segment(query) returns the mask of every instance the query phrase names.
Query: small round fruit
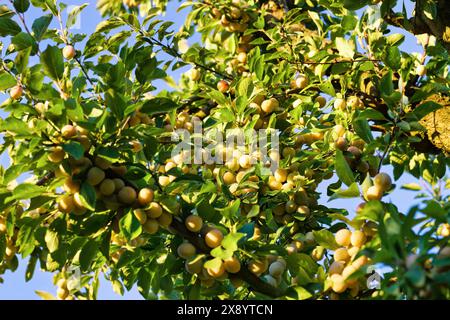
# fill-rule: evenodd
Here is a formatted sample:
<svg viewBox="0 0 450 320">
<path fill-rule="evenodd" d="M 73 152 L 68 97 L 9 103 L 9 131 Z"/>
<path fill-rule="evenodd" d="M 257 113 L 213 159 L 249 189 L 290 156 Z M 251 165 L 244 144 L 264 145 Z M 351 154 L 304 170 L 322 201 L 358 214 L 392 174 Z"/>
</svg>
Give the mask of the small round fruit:
<svg viewBox="0 0 450 320">
<path fill-rule="evenodd" d="M 349 254 L 348 253 L 347 249 L 343 248 L 337 248 L 334 253 L 334 257 L 335 261 L 340 261 L 345 262 L 349 260 L 350 258 Z"/>
<path fill-rule="evenodd" d="M 275 98 L 271 98 L 267 100 L 264 100 L 261 105 L 261 109 L 266 113 L 271 113 L 275 111 L 279 108 L 279 103 L 277 99 Z"/>
<path fill-rule="evenodd" d="M 11 87 L 10 93 L 10 97 L 15 100 L 19 100 L 22 97 L 23 93 L 23 87 L 21 85 L 17 85 L 12 88 Z"/>
<path fill-rule="evenodd" d="M 277 287 L 278 285 L 278 281 L 273 276 L 269 275 L 265 275 L 263 278 L 265 281 L 266 282 L 273 287 Z"/>
<path fill-rule="evenodd" d="M 364 232 L 357 230 L 353 232 L 351 236 L 351 242 L 352 246 L 357 247 L 361 247 L 365 244 L 366 240 L 366 236 L 365 236 Z"/>
<path fill-rule="evenodd" d="M 252 165 L 252 157 L 248 155 L 242 155 L 239 159 L 239 164 L 243 169 L 247 169 L 251 167 Z"/>
<path fill-rule="evenodd" d="M 248 269 L 251 270 L 249 271 L 256 275 L 260 275 L 267 271 L 268 267 L 268 263 L 267 259 L 262 258 L 262 259 L 255 260 L 251 260 L 248 265 Z"/>
<path fill-rule="evenodd" d="M 376 186 L 372 186 L 367 189 L 366 194 L 365 196 L 368 201 L 375 200 L 379 200 L 382 198 L 383 194 L 383 192 L 381 188 L 375 185 Z"/>
<path fill-rule="evenodd" d="M 278 261 L 274 261 L 276 262 L 271 263 L 269 267 L 269 274 L 276 278 L 282 275 L 285 270 L 285 265 L 282 263 Z"/>
<path fill-rule="evenodd" d="M 154 192 L 152 189 L 148 188 L 144 188 L 140 190 L 138 196 L 138 202 L 141 206 L 145 206 L 149 204 L 153 201 L 154 197 Z"/>
<path fill-rule="evenodd" d="M 352 232 L 350 230 L 346 229 L 340 229 L 335 235 L 335 239 L 337 244 L 341 246 L 346 247 L 350 245 Z"/>
<path fill-rule="evenodd" d="M 236 182 L 236 176 L 231 172 L 225 172 L 223 176 L 223 181 L 226 185 L 230 185 Z"/>
<path fill-rule="evenodd" d="M 146 223 L 142 226 L 144 230 L 145 231 L 150 234 L 154 234 L 158 231 L 159 227 L 157 220 L 153 219 L 147 219 Z"/>
<path fill-rule="evenodd" d="M 206 233 L 205 238 L 206 245 L 211 248 L 215 248 L 222 244 L 221 243 L 224 237 L 221 231 L 217 229 L 213 229 Z"/>
<path fill-rule="evenodd" d="M 77 131 L 75 126 L 71 125 L 65 125 L 61 130 L 61 134 L 65 139 L 69 139 L 77 135 Z"/>
<path fill-rule="evenodd" d="M 63 288 L 58 288 L 57 291 L 57 295 L 58 299 L 63 300 L 65 300 L 69 295 L 69 291 L 67 289 Z"/>
<path fill-rule="evenodd" d="M 420 65 L 416 68 L 416 72 L 418 76 L 422 76 L 421 77 L 426 75 L 427 71 L 426 67 L 424 65 Z"/>
<path fill-rule="evenodd" d="M 325 106 L 327 102 L 326 98 L 322 96 L 319 96 L 315 98 L 315 102 L 318 103 L 320 104 L 318 105 L 322 108 L 325 107 Z"/>
<path fill-rule="evenodd" d="M 196 248 L 190 243 L 187 242 L 180 245 L 179 245 L 177 249 L 177 253 L 180 257 L 184 259 L 188 259 L 192 257 L 196 254 Z"/>
<path fill-rule="evenodd" d="M 63 48 L 63 55 L 65 59 L 70 60 L 74 58 L 76 54 L 75 48 L 71 45 L 68 45 Z"/>
<path fill-rule="evenodd" d="M 64 183 L 63 188 L 64 191 L 72 194 L 78 192 L 80 189 L 80 184 L 72 179 L 72 177 L 67 177 Z"/>
<path fill-rule="evenodd" d="M 167 212 L 163 212 L 161 216 L 158 219 L 158 223 L 164 228 L 168 228 L 171 224 L 173 220 L 173 215 Z"/>
<path fill-rule="evenodd" d="M 111 179 L 104 179 L 101 183 L 99 189 L 101 194 L 107 196 L 108 196 L 113 194 L 115 190 L 115 184 L 113 180 Z"/>
<path fill-rule="evenodd" d="M 295 81 L 296 88 L 301 89 L 303 89 L 307 87 L 309 82 L 307 77 L 304 75 L 299 75 Z"/>
<path fill-rule="evenodd" d="M 236 273 L 240 271 L 241 267 L 240 261 L 235 257 L 230 257 L 232 258 L 226 259 L 223 262 L 225 270 L 230 273 Z"/>
<path fill-rule="evenodd" d="M 147 215 L 145 211 L 141 209 L 137 209 L 133 212 L 136 218 L 142 226 L 143 225 L 147 222 Z"/>
<path fill-rule="evenodd" d="M 219 264 L 213 268 L 208 268 L 206 269 L 208 274 L 212 277 L 214 278 L 218 278 L 222 277 L 225 273 L 226 271 L 224 265 L 224 264 L 221 260 L 220 264 Z"/>
<path fill-rule="evenodd" d="M 195 82 L 196 81 L 200 80 L 201 76 L 201 72 L 196 68 L 194 68 L 190 70 L 189 75 L 190 80 Z"/>
<path fill-rule="evenodd" d="M 331 277 L 332 283 L 332 290 L 337 293 L 341 293 L 345 291 L 347 289 L 347 285 L 343 276 L 336 274 Z"/>
<path fill-rule="evenodd" d="M 62 147 L 58 146 L 53 148 L 52 148 L 51 152 L 48 156 L 48 160 L 53 163 L 59 163 L 63 160 L 65 156 L 65 152 Z"/>
<path fill-rule="evenodd" d="M 58 202 L 58 210 L 62 211 L 60 212 L 68 213 L 72 212 L 75 206 L 74 199 L 72 195 L 65 195 L 59 199 Z"/>
<path fill-rule="evenodd" d="M 185 221 L 185 225 L 188 230 L 192 232 L 198 232 L 202 229 L 203 225 L 203 221 L 201 217 L 197 215 L 191 215 L 187 217 Z"/>
<path fill-rule="evenodd" d="M 240 52 L 237 57 L 237 59 L 240 63 L 245 64 L 247 61 L 247 54 L 244 52 Z"/>
<path fill-rule="evenodd" d="M 86 180 L 90 185 L 95 186 L 99 184 L 104 180 L 105 176 L 105 172 L 101 169 L 97 167 L 93 167 L 88 171 Z"/>
<path fill-rule="evenodd" d="M 346 108 L 346 101 L 345 99 L 337 98 L 336 100 L 335 98 L 334 104 L 334 108 L 338 110 L 344 111 Z"/>
<path fill-rule="evenodd" d="M 121 190 L 125 185 L 124 181 L 122 179 L 118 178 L 114 178 L 113 180 L 115 185 L 115 190 Z"/>
<path fill-rule="evenodd" d="M 334 261 L 330 266 L 328 271 L 330 275 L 337 274 L 341 274 L 344 269 L 344 263 L 340 261 Z"/>
<path fill-rule="evenodd" d="M 348 148 L 348 144 L 346 139 L 343 137 L 338 137 L 335 142 L 334 144 L 336 149 L 338 149 L 342 151 L 346 150 Z"/>
<path fill-rule="evenodd" d="M 374 185 L 379 187 L 382 191 L 387 191 L 391 188 L 392 184 L 392 181 L 389 175 L 385 173 L 378 173 L 374 178 Z"/>
<path fill-rule="evenodd" d="M 282 183 L 286 182 L 288 174 L 288 172 L 287 170 L 282 168 L 278 168 L 274 173 L 274 176 L 277 181 Z"/>
<path fill-rule="evenodd" d="M 119 201 L 125 204 L 131 204 L 136 200 L 137 196 L 136 192 L 133 187 L 125 186 L 119 192 L 117 196 Z"/>
<path fill-rule="evenodd" d="M 151 218 L 155 219 L 161 216 L 163 212 L 163 210 L 159 203 L 155 202 L 151 202 L 149 206 L 146 210 L 147 215 Z"/>
<path fill-rule="evenodd" d="M 229 86 L 228 82 L 224 80 L 220 80 L 217 85 L 217 89 L 221 92 L 224 93 L 228 91 L 229 87 Z"/>
</svg>

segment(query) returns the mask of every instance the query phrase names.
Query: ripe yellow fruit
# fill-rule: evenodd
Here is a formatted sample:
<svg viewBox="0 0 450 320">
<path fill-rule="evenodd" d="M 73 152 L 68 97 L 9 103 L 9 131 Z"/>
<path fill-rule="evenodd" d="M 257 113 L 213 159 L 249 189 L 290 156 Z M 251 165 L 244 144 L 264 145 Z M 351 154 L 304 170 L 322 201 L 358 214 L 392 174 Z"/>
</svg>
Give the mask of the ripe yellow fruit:
<svg viewBox="0 0 450 320">
<path fill-rule="evenodd" d="M 73 137 L 77 135 L 77 131 L 75 126 L 71 125 L 65 125 L 61 130 L 61 134 L 64 138 L 68 139 Z"/>
<path fill-rule="evenodd" d="M 304 75 L 299 75 L 295 80 L 295 84 L 296 88 L 301 89 L 303 89 L 307 87 L 309 82 L 308 78 Z"/>
<path fill-rule="evenodd" d="M 155 234 L 159 229 L 159 225 L 157 221 L 158 220 L 152 219 L 147 219 L 146 223 L 142 226 L 144 230 L 145 231 L 150 234 Z"/>
<path fill-rule="evenodd" d="M 203 225 L 203 221 L 201 217 L 197 215 L 191 215 L 187 217 L 185 221 L 185 225 L 188 230 L 192 232 L 198 232 L 202 229 Z"/>
<path fill-rule="evenodd" d="M 101 169 L 97 167 L 93 167 L 88 171 L 86 180 L 90 185 L 95 186 L 99 184 L 104 180 L 105 176 L 105 172 Z"/>
<path fill-rule="evenodd" d="M 352 247 L 348 249 L 348 253 L 351 258 L 352 261 L 358 253 L 360 249 L 359 247 Z"/>
<path fill-rule="evenodd" d="M 231 185 L 231 184 L 236 182 L 236 176 L 231 172 L 225 172 L 223 176 L 223 182 L 227 185 Z"/>
<path fill-rule="evenodd" d="M 348 148 L 348 144 L 346 139 L 343 137 L 338 137 L 335 142 L 334 144 L 336 149 L 344 151 L 345 150 Z"/>
<path fill-rule="evenodd" d="M 347 285 L 343 276 L 341 275 L 335 274 L 331 277 L 332 285 L 332 290 L 337 293 L 341 293 L 345 291 L 347 289 Z"/>
<path fill-rule="evenodd" d="M 171 182 L 169 177 L 167 176 L 159 176 L 158 179 L 158 183 L 163 187 L 164 187 L 170 184 Z"/>
<path fill-rule="evenodd" d="M 58 210 L 62 211 L 60 212 L 68 213 L 72 212 L 75 206 L 74 199 L 72 195 L 63 195 L 58 201 Z"/>
<path fill-rule="evenodd" d="M 211 230 L 205 234 L 205 241 L 207 246 L 211 248 L 215 248 L 222 244 L 221 243 L 224 237 L 221 231 L 217 229 L 213 229 Z"/>
<path fill-rule="evenodd" d="M 69 295 L 69 291 L 65 288 L 58 288 L 57 291 L 57 298 L 61 300 L 65 300 Z"/>
<path fill-rule="evenodd" d="M 295 202 L 291 200 L 290 200 L 288 201 L 287 201 L 285 205 L 285 210 L 283 210 L 287 213 L 293 213 L 297 210 L 297 206 Z"/>
<path fill-rule="evenodd" d="M 341 274 L 344 269 L 344 263 L 340 261 L 334 261 L 330 266 L 328 271 L 330 275 L 337 274 Z"/>
<path fill-rule="evenodd" d="M 337 232 L 336 231 L 335 237 L 336 243 L 341 246 L 346 247 L 350 245 L 352 232 L 350 230 L 346 229 L 342 229 Z"/>
<path fill-rule="evenodd" d="M 335 261 L 340 261 L 345 262 L 349 260 L 350 258 L 349 254 L 348 253 L 347 249 L 343 248 L 337 248 L 334 253 L 334 257 Z"/>
<path fill-rule="evenodd" d="M 122 176 L 126 174 L 127 170 L 126 166 L 112 166 L 111 169 L 113 172 L 120 176 Z"/>
<path fill-rule="evenodd" d="M 168 228 L 171 224 L 173 220 L 173 215 L 167 212 L 163 212 L 161 216 L 158 219 L 158 223 L 164 228 Z"/>
<path fill-rule="evenodd" d="M 126 186 L 119 191 L 119 192 L 117 196 L 119 201 L 125 204 L 131 204 L 136 200 L 137 196 L 136 192 L 132 187 Z"/>
<path fill-rule="evenodd" d="M 141 209 L 136 209 L 133 211 L 134 215 L 141 225 L 144 225 L 146 223 L 147 219 L 147 215 L 145 211 Z"/>
<path fill-rule="evenodd" d="M 346 109 L 346 101 L 345 99 L 337 98 L 336 100 L 335 98 L 334 105 L 334 109 L 340 110 L 343 111 Z"/>
<path fill-rule="evenodd" d="M 314 260 L 319 261 L 323 258 L 324 252 L 325 252 L 324 247 L 320 246 L 316 246 L 318 247 L 314 248 L 311 254 L 311 256 Z"/>
<path fill-rule="evenodd" d="M 144 188 L 140 190 L 138 196 L 138 202 L 141 206 L 145 206 L 149 204 L 153 201 L 154 197 L 154 192 L 152 189 L 148 188 Z"/>
<path fill-rule="evenodd" d="M 425 66 L 423 65 L 419 65 L 416 69 L 416 71 L 417 75 L 421 76 L 425 76 L 427 72 L 427 70 Z"/>
<path fill-rule="evenodd" d="M 212 277 L 214 278 L 218 278 L 222 277 L 225 273 L 226 272 L 223 261 L 219 265 L 214 268 L 208 268 L 206 269 L 208 274 Z"/>
<path fill-rule="evenodd" d="M 149 206 L 146 210 L 146 212 L 149 218 L 151 218 L 155 219 L 161 216 L 163 212 L 163 210 L 159 203 L 155 202 L 151 202 Z"/>
<path fill-rule="evenodd" d="M 115 184 L 113 180 L 111 179 L 104 179 L 101 183 L 99 189 L 101 194 L 107 196 L 108 196 L 113 194 L 115 190 Z"/>
<path fill-rule="evenodd" d="M 274 261 L 276 262 L 271 263 L 269 267 L 269 271 L 270 275 L 276 278 L 277 278 L 282 275 L 285 270 L 285 265 L 279 261 Z"/>
<path fill-rule="evenodd" d="M 230 257 L 232 258 L 226 259 L 223 262 L 225 270 L 230 273 L 236 273 L 240 271 L 241 267 L 240 261 L 235 257 Z"/>
<path fill-rule="evenodd" d="M 258 276 L 262 274 L 267 271 L 268 267 L 268 263 L 267 259 L 263 258 L 256 260 L 251 260 L 248 265 L 248 269 L 253 273 Z"/>
<path fill-rule="evenodd" d="M 35 106 L 35 110 L 42 115 L 43 114 L 45 114 L 48 110 L 48 103 L 46 103 L 38 102 Z"/>
<path fill-rule="evenodd" d="M 189 76 L 190 80 L 195 82 L 196 81 L 200 80 L 201 76 L 201 71 L 196 68 L 192 68 L 189 73 Z"/>
<path fill-rule="evenodd" d="M 357 269 L 352 265 L 347 265 L 342 272 L 342 275 L 345 281 L 350 284 L 354 284 L 357 280 L 356 279 L 348 280 L 347 278 L 351 276 L 353 273 L 357 271 Z"/>
<path fill-rule="evenodd" d="M 252 157 L 248 155 L 242 155 L 239 159 L 239 164 L 243 169 L 247 169 L 251 167 L 252 165 Z"/>
<path fill-rule="evenodd" d="M 365 236 L 364 232 L 357 230 L 353 232 L 351 236 L 351 242 L 352 246 L 357 247 L 361 247 L 365 244 L 366 240 L 366 236 Z"/>
<path fill-rule="evenodd" d="M 278 168 L 274 173 L 274 176 L 276 180 L 277 181 L 281 183 L 282 183 L 286 182 L 288 174 L 288 172 L 287 170 L 282 168 Z"/>
<path fill-rule="evenodd" d="M 245 64 L 247 61 L 247 54 L 244 52 L 240 52 L 237 57 L 237 59 L 240 63 Z"/>
<path fill-rule="evenodd" d="M 65 156 L 65 152 L 62 147 L 58 146 L 57 147 L 53 147 L 50 154 L 48 155 L 48 159 L 50 162 L 57 163 L 61 162 L 64 158 Z"/>
<path fill-rule="evenodd" d="M 73 180 L 72 177 L 67 177 L 65 181 L 63 186 L 63 190 L 68 193 L 72 193 L 72 194 L 77 192 L 80 190 L 80 186 L 79 182 Z"/>
<path fill-rule="evenodd" d="M 190 243 L 187 242 L 180 245 L 179 245 L 177 249 L 177 253 L 180 257 L 184 259 L 188 259 L 192 257 L 196 254 L 196 248 Z"/>
<path fill-rule="evenodd" d="M 277 99 L 275 98 L 271 98 L 267 100 L 264 100 L 261 105 L 261 109 L 266 113 L 271 113 L 275 111 L 279 108 L 279 103 Z"/>
<path fill-rule="evenodd" d="M 309 207 L 304 205 L 300 205 L 302 206 L 298 206 L 296 212 L 304 216 L 309 216 L 311 212 L 310 211 Z"/>
<path fill-rule="evenodd" d="M 75 48 L 71 45 L 68 45 L 63 48 L 63 55 L 65 59 L 70 60 L 74 58 L 76 54 Z"/>
<path fill-rule="evenodd" d="M 369 187 L 366 192 L 366 194 L 365 196 L 368 201 L 375 200 L 380 200 L 383 196 L 383 192 L 381 188 L 375 185 L 370 187 Z"/>
<path fill-rule="evenodd" d="M 6 222 L 5 218 L 1 217 L 0 218 L 0 234 L 2 234 L 6 232 L 7 230 Z"/>
<path fill-rule="evenodd" d="M 374 185 L 378 187 L 383 191 L 387 191 L 391 188 L 392 184 L 392 181 L 389 175 L 385 173 L 378 173 L 374 178 Z"/>
<path fill-rule="evenodd" d="M 365 265 L 369 262 L 368 258 L 365 256 L 361 256 L 356 259 L 356 260 L 352 262 L 352 265 L 357 269 L 358 269 Z"/>
<path fill-rule="evenodd" d="M 10 93 L 10 97 L 15 100 L 19 100 L 22 97 L 23 93 L 23 87 L 21 85 L 17 85 L 12 88 L 11 87 Z"/>
<path fill-rule="evenodd" d="M 274 176 L 269 176 L 268 183 L 269 188 L 272 190 L 280 190 L 282 187 L 282 183 L 276 180 Z"/>
</svg>

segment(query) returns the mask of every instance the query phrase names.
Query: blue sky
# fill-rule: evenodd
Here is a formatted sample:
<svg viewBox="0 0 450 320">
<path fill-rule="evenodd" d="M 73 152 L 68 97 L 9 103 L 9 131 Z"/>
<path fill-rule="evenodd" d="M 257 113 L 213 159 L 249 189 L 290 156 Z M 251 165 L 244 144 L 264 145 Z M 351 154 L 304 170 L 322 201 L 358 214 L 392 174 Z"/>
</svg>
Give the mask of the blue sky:
<svg viewBox="0 0 450 320">
<path fill-rule="evenodd" d="M 8 272 L 4 277 L 5 282 L 0 285 L 0 300 L 5 299 L 41 299 L 33 292 L 36 290 L 42 290 L 55 294 L 57 288 L 52 285 L 52 274 L 43 272 L 37 268 L 33 279 L 27 283 L 25 281 L 25 276 L 26 261 L 21 261 L 20 266 L 15 273 Z M 411 176 L 404 175 L 401 180 L 396 182 L 397 188 L 395 192 L 385 198 L 385 201 L 391 201 L 397 205 L 401 211 L 405 211 L 416 202 L 413 198 L 415 193 L 399 189 L 402 184 L 413 182 Z M 91 1 L 89 5 L 80 15 L 80 30 L 74 30 L 74 32 L 91 34 L 94 31 L 97 24 L 102 20 L 99 14 L 95 9 L 95 1 Z M 104 280 L 100 287 L 98 299 L 141 299 L 141 298 L 135 287 L 131 292 L 128 292 L 122 297 L 113 292 L 111 284 Z M 167 11 L 165 19 L 170 20 L 175 22 L 175 31 L 182 24 L 187 13 L 186 9 L 177 13 L 176 9 L 179 5 L 178 1 L 172 1 Z M 336 200 L 327 204 L 336 208 L 346 208 L 352 212 L 360 201 L 358 199 L 352 200 Z M 420 48 L 417 44 L 415 39 L 411 34 L 406 34 L 406 40 L 402 47 L 403 50 L 409 52 L 420 52 Z M 43 13 L 39 10 L 33 9 L 26 12 L 26 17 L 29 24 Z M 326 204 L 328 200 L 326 196 L 326 188 L 328 184 L 335 181 L 333 180 L 321 185 L 319 189 L 325 195 L 320 202 Z M 4 155 L 0 157 L 0 164 L 6 168 L 9 162 L 6 156 Z M 186 71 L 186 68 L 177 70 L 177 71 L 171 74 L 174 79 L 178 79 L 181 72 Z M 79 1 L 69 0 L 64 3 L 71 5 L 79 5 L 87 1 Z M 405 4 L 410 16 L 414 4 L 408 1 Z M 166 87 L 161 81 L 154 84 L 160 89 Z M 0 103 L 5 100 L 6 96 L 0 92 Z M 405 33 L 398 29 L 392 28 L 393 32 Z M 0 110 L 0 116 L 4 117 L 5 113 Z M 401 1 L 399 7 L 401 7 Z"/>
</svg>

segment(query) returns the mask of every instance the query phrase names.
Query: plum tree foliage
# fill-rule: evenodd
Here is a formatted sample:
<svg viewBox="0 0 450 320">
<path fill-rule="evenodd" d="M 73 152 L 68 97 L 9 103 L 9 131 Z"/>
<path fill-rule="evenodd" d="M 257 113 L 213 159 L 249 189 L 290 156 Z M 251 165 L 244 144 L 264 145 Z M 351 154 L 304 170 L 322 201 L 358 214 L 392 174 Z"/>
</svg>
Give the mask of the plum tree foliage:
<svg viewBox="0 0 450 320">
<path fill-rule="evenodd" d="M 449 181 L 445 176 L 448 167 L 449 65 L 448 7 L 444 1 L 416 1 L 415 16 L 404 10 L 397 12 L 397 1 L 299 0 L 215 0 L 183 1 L 178 8 L 188 14 L 180 29 L 163 17 L 169 0 L 98 0 L 97 7 L 104 19 L 88 35 L 71 28 L 86 5 L 74 7 L 66 20 L 66 5 L 55 0 L 12 0 L 0 6 L 0 89 L 9 95 L 1 105 L 4 115 L 0 122 L 3 141 L 0 150 L 10 158 L 9 166 L 0 168 L 0 274 L 18 269 L 18 264 L 28 262 L 25 277 L 29 281 L 37 267 L 53 273 L 57 299 L 96 299 L 100 278 L 105 277 L 119 294 L 136 286 L 144 298 L 197 299 L 267 299 L 365 299 L 450 298 L 450 226 Z M 247 154 L 245 149 L 216 149 L 216 154 L 232 152 L 232 159 L 223 164 L 214 163 L 190 164 L 187 153 L 172 154 L 176 144 L 170 137 L 177 128 L 193 132 L 195 123 L 224 132 L 233 128 L 279 130 L 279 149 L 269 150 L 270 159 L 279 161 L 279 169 L 271 170 L 258 154 Z M 403 214 L 386 196 L 401 188 L 394 183 L 404 174 L 421 181 L 401 186 L 416 193 L 421 202 Z M 414 35 L 423 50 L 419 53 L 401 51 L 406 34 Z M 360 198 L 358 208 L 334 208 L 332 200 L 339 198 Z M 380 287 L 370 286 L 371 270 L 382 267 Z M 187 70 L 178 80 L 170 77 L 179 69 Z M 158 85 L 164 81 L 173 89 L 163 91 Z M 51 293 L 37 292 L 45 299 L 55 298 Z M 40 15 L 31 22 L 30 10 Z M 80 278 L 73 277 L 73 270 L 80 270 Z"/>
</svg>

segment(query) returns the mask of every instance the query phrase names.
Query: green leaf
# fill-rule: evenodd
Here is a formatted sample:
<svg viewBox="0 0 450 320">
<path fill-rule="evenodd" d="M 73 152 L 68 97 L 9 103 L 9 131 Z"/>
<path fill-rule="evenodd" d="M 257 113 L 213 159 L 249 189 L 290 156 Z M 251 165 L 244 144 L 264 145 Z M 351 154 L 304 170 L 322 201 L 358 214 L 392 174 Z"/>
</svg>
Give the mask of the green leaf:
<svg viewBox="0 0 450 320">
<path fill-rule="evenodd" d="M 34 46 L 35 42 L 32 36 L 31 37 L 28 33 L 22 32 L 21 32 L 17 34 L 11 39 L 11 42 L 14 46 L 15 50 L 19 51 Z"/>
<path fill-rule="evenodd" d="M 387 66 L 388 66 L 394 70 L 396 70 L 400 69 L 401 65 L 401 56 L 400 51 L 397 46 L 392 46 L 388 48 L 386 55 L 385 61 Z"/>
<path fill-rule="evenodd" d="M 221 264 L 222 264 L 222 259 L 217 257 L 218 258 L 211 259 L 204 263 L 204 268 L 211 269 L 219 269 Z"/>
<path fill-rule="evenodd" d="M 336 93 L 334 87 L 330 81 L 327 81 L 323 83 L 319 87 L 321 91 L 331 96 L 336 96 Z"/>
<path fill-rule="evenodd" d="M 45 242 L 50 253 L 52 253 L 56 251 L 59 247 L 59 238 L 57 232 L 47 229 L 45 236 Z"/>
<path fill-rule="evenodd" d="M 329 199 L 329 201 L 340 198 L 353 198 L 358 197 L 360 196 L 360 192 L 358 184 L 355 182 L 351 184 L 348 189 L 340 189 L 334 192 Z"/>
<path fill-rule="evenodd" d="M 352 171 L 344 156 L 342 151 L 338 150 L 336 150 L 335 162 L 335 166 L 336 172 L 340 180 L 348 186 L 350 186 L 354 181 L 354 176 Z"/>
<path fill-rule="evenodd" d="M 443 106 L 435 102 L 431 101 L 427 101 L 421 104 L 412 111 L 411 115 L 415 117 L 415 119 L 420 120 L 430 113 L 434 112 L 442 108 Z"/>
<path fill-rule="evenodd" d="M 77 160 L 81 159 L 83 157 L 84 153 L 84 149 L 82 145 L 78 142 L 74 141 L 70 141 L 70 142 L 64 144 L 63 147 L 64 151 L 65 151 L 70 155 Z"/>
<path fill-rule="evenodd" d="M 366 108 L 368 109 L 365 109 L 359 113 L 358 118 L 363 118 L 373 120 L 385 120 L 385 116 L 380 112 L 371 108 Z"/>
<path fill-rule="evenodd" d="M 3 91 L 8 89 L 11 88 L 17 84 L 17 82 L 14 76 L 10 75 L 9 73 L 3 72 L 1 73 L 0 74 L 0 91 Z"/>
<path fill-rule="evenodd" d="M 323 247 L 327 249 L 334 250 L 340 247 L 339 246 L 336 242 L 334 235 L 329 231 L 325 229 L 323 229 L 318 231 L 313 230 L 314 238 L 318 244 Z"/>
<path fill-rule="evenodd" d="M 97 199 L 95 188 L 86 182 L 83 182 L 80 189 L 80 198 L 82 203 L 87 209 L 91 211 L 95 211 L 96 203 L 96 197 Z"/>
<path fill-rule="evenodd" d="M 170 99 L 162 97 L 157 97 L 155 98 L 150 100 L 144 103 L 144 104 L 140 110 L 143 114 L 144 113 L 151 115 L 161 113 L 167 113 L 178 108 L 178 104 L 173 101 Z"/>
<path fill-rule="evenodd" d="M 88 6 L 88 3 L 84 3 L 84 4 L 77 6 L 73 7 L 71 11 L 70 11 L 67 19 L 66 26 L 68 28 L 70 28 L 77 23 L 77 21 L 78 17 L 82 10 Z"/>
<path fill-rule="evenodd" d="M 387 97 L 391 95 L 394 91 L 394 87 L 392 77 L 393 79 L 393 74 L 392 70 L 389 70 L 382 78 L 380 84 L 380 88 L 381 94 L 383 97 Z"/>
<path fill-rule="evenodd" d="M 340 55 L 347 58 L 353 59 L 355 52 L 356 48 L 355 43 L 353 40 L 348 40 L 344 38 L 338 36 L 335 40 L 337 49 L 338 49 Z"/>
<path fill-rule="evenodd" d="M 366 118 L 358 117 L 353 122 L 353 127 L 356 132 L 365 142 L 369 143 L 373 141 L 373 137 L 371 129 L 368 122 Z"/>
<path fill-rule="evenodd" d="M 245 236 L 245 234 L 243 233 L 228 233 L 224 238 L 221 245 L 226 249 L 232 251 L 236 251 L 238 248 L 238 243 L 241 238 Z"/>
<path fill-rule="evenodd" d="M 351 10 L 357 10 L 362 8 L 368 4 L 368 0 L 361 0 L 357 1 L 353 0 L 344 0 L 343 3 L 343 5 L 346 9 Z"/>
<path fill-rule="evenodd" d="M 106 105 L 119 120 L 122 120 L 124 115 L 124 111 L 126 107 L 126 103 L 124 98 L 120 93 L 113 89 L 109 89 L 105 94 L 105 99 Z"/>
<path fill-rule="evenodd" d="M 49 45 L 46 50 L 42 53 L 40 61 L 44 68 L 45 73 L 53 80 L 58 80 L 62 79 L 64 71 L 64 65 L 63 56 L 61 51 L 58 47 Z"/>
<path fill-rule="evenodd" d="M 26 282 L 27 282 L 31 280 L 34 274 L 36 265 L 38 259 L 37 255 L 32 255 L 34 256 L 31 256 L 28 262 L 25 274 L 25 278 Z"/>
<path fill-rule="evenodd" d="M 44 300 L 57 300 L 57 298 L 53 296 L 53 295 L 49 293 L 44 291 L 37 290 L 34 292 Z"/>
<path fill-rule="evenodd" d="M 347 15 L 345 16 L 344 16 L 341 22 L 341 25 L 345 31 L 350 31 L 354 30 L 358 22 L 358 20 L 356 16 L 352 15 Z"/>
<path fill-rule="evenodd" d="M 444 222 L 445 221 L 447 216 L 447 212 L 439 203 L 434 200 L 429 200 L 431 201 L 427 201 L 427 206 L 423 209 L 421 211 L 428 216 L 440 221 Z"/>
<path fill-rule="evenodd" d="M 41 17 L 37 19 L 33 22 L 32 29 L 33 30 L 36 41 L 40 41 L 47 30 L 52 20 L 53 16 L 50 14 Z"/>
<path fill-rule="evenodd" d="M 96 149 L 97 153 L 97 157 L 98 156 L 112 162 L 114 162 L 120 159 L 120 154 L 118 150 L 112 147 L 100 147 Z"/>
<path fill-rule="evenodd" d="M 300 268 L 304 271 L 311 277 L 313 277 L 316 273 L 318 269 L 318 264 L 314 261 L 310 255 L 303 253 L 293 253 L 287 257 L 287 265 L 289 270 L 293 272 L 293 274 L 296 274 Z"/>
<path fill-rule="evenodd" d="M 30 6 L 30 1 L 28 0 L 14 0 L 13 4 L 15 9 L 20 13 L 23 13 L 27 11 Z"/>
<path fill-rule="evenodd" d="M 422 190 L 422 188 L 419 184 L 415 183 L 409 183 L 402 185 L 402 189 L 414 191 L 418 191 Z"/>
<path fill-rule="evenodd" d="M 141 225 L 133 213 L 130 209 L 127 214 L 123 217 L 121 218 L 119 223 L 120 227 L 120 229 L 126 238 L 128 240 L 132 240 L 139 236 L 142 232 L 142 228 Z"/>
<path fill-rule="evenodd" d="M 5 233 L 1 233 L 0 236 L 0 263 L 2 263 L 4 257 L 7 244 L 6 238 L 6 234 Z"/>
<path fill-rule="evenodd" d="M 358 220 L 362 220 L 366 219 L 371 221 L 376 222 L 384 215 L 384 210 L 383 206 L 380 201 L 368 201 L 364 206 L 362 210 L 357 214 L 357 218 Z"/>
<path fill-rule="evenodd" d="M 5 199 L 6 202 L 13 201 L 13 200 L 30 199 L 38 196 L 42 194 L 46 191 L 44 187 L 38 186 L 34 184 L 24 183 L 23 183 L 19 185 L 13 190 L 12 196 L 9 197 Z"/>
<path fill-rule="evenodd" d="M 312 294 L 304 288 L 299 286 L 297 286 L 293 288 L 296 291 L 297 295 L 297 299 L 300 300 L 304 300 L 308 299 L 312 297 Z"/>
<path fill-rule="evenodd" d="M 387 44 L 391 46 L 400 46 L 403 42 L 405 38 L 406 37 L 402 34 L 391 34 L 386 37 Z"/>
<path fill-rule="evenodd" d="M 97 254 L 98 250 L 98 244 L 93 240 L 89 240 L 83 247 L 81 250 L 79 258 L 80 266 L 82 271 L 86 271 L 90 269 L 89 268 L 93 259 L 94 259 Z"/>
<path fill-rule="evenodd" d="M 236 199 L 232 204 L 225 208 L 219 210 L 222 215 L 227 218 L 230 219 L 238 217 L 239 210 L 240 206 L 240 202 L 241 203 L 239 199 Z"/>
<path fill-rule="evenodd" d="M 2 18 L 4 17 L 0 18 L 0 36 L 4 37 L 7 36 L 14 36 L 21 32 L 21 28 L 20 27 L 14 20 L 7 18 Z"/>
</svg>

